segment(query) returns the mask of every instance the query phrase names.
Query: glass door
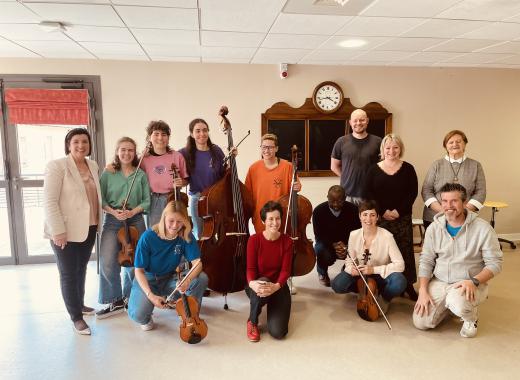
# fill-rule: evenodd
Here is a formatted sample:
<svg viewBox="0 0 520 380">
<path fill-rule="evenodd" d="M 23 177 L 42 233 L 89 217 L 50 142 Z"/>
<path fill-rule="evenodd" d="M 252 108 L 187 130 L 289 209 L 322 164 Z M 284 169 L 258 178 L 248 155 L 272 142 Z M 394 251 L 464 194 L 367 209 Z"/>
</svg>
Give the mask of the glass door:
<svg viewBox="0 0 520 380">
<path fill-rule="evenodd" d="M 4 222 L 8 224 L 7 228 L 3 228 L 0 232 L 0 249 L 3 254 L 9 255 L 5 262 L 22 264 L 33 263 L 54 262 L 54 257 L 48 239 L 44 239 L 43 234 L 44 219 L 43 212 L 43 182 L 46 163 L 51 160 L 64 157 L 64 137 L 70 128 L 81 127 L 87 128 L 93 137 L 93 154 L 91 158 L 103 163 L 103 157 L 99 157 L 98 149 L 95 149 L 99 137 L 97 132 L 95 114 L 92 101 L 90 114 L 92 121 L 90 125 L 51 125 L 19 124 L 9 125 L 7 121 L 6 112 L 3 112 L 3 129 L 2 134 L 5 140 L 6 154 L 4 158 L 5 163 L 0 181 L 0 206 L 0 228 Z M 63 82 L 57 81 L 46 82 L 22 81 L 4 81 L 3 88 L 47 88 L 64 88 Z M 94 92 L 93 84 L 81 81 L 78 88 L 88 88 L 92 98 Z M 67 82 L 66 86 L 71 89 L 71 83 Z M 9 234 L 4 240 L 2 234 Z M 4 102 L 4 110 L 9 111 Z M 3 174 L 7 168 L 7 175 Z M 0 255 L 0 265 L 2 259 Z"/>
</svg>

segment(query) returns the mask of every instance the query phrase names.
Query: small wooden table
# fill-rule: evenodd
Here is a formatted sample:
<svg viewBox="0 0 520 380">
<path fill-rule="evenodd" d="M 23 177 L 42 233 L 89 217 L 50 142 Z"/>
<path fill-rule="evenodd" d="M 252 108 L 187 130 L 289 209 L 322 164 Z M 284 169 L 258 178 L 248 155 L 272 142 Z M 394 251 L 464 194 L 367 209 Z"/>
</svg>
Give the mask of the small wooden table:
<svg viewBox="0 0 520 380">
<path fill-rule="evenodd" d="M 492 211 L 492 214 L 490 223 L 493 228 L 495 228 L 495 214 L 502 208 L 508 207 L 508 204 L 504 202 L 494 201 L 485 201 L 484 206 L 489 207 L 491 207 Z M 513 242 L 509 240 L 501 238 L 498 238 L 499 242 L 509 243 L 512 249 L 516 249 L 516 244 Z"/>
</svg>

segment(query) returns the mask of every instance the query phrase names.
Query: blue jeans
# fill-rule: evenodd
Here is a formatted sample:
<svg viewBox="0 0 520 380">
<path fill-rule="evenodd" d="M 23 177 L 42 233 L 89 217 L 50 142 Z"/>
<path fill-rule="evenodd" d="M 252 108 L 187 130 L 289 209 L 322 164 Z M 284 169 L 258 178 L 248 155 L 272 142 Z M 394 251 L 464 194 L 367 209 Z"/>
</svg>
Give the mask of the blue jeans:
<svg viewBox="0 0 520 380">
<path fill-rule="evenodd" d="M 60 277 L 60 284 L 62 296 L 67 310 L 73 322 L 83 319 L 82 310 L 84 303 L 85 284 L 87 265 L 95 242 L 97 229 L 97 225 L 91 225 L 89 229 L 88 235 L 85 241 L 81 242 L 68 242 L 63 249 L 55 245 L 52 240 L 50 241 L 51 247 L 55 254 Z"/>
<path fill-rule="evenodd" d="M 318 274 L 323 276 L 328 274 L 328 267 L 334 264 L 337 258 L 336 253 L 332 246 L 324 243 L 320 241 L 316 241 L 314 248 L 317 260 L 317 263 L 316 267 Z"/>
<path fill-rule="evenodd" d="M 376 274 L 367 276 L 364 278 L 371 277 L 376 281 L 379 292 L 388 303 L 393 298 L 402 294 L 406 288 L 407 282 L 406 277 L 401 273 L 395 272 L 383 279 L 380 275 Z M 337 293 L 356 293 L 357 291 L 356 282 L 359 277 L 350 275 L 344 271 L 342 271 L 335 277 L 331 283 L 332 290 Z"/>
<path fill-rule="evenodd" d="M 121 284 L 121 267 L 118 261 L 118 253 L 121 248 L 117 235 L 119 230 L 124 224 L 111 214 L 106 213 L 101 236 L 99 262 L 100 270 L 99 281 L 99 293 L 98 302 L 101 304 L 109 304 L 129 297 L 134 276 L 134 267 L 123 267 L 123 287 Z M 140 235 L 146 230 L 143 214 L 138 214 L 127 220 L 128 225 L 136 227 Z"/>
<path fill-rule="evenodd" d="M 146 295 L 142 290 L 136 278 L 134 279 L 129 302 L 128 314 L 131 319 L 140 324 L 145 324 L 149 322 L 154 308 L 154 306 L 148 299 Z M 151 273 L 146 275 L 150 288 L 154 294 L 166 297 L 175 289 L 177 281 L 176 274 L 157 279 Z M 191 281 L 188 289 L 186 295 L 195 297 L 199 304 L 199 310 L 201 304 L 204 291 L 208 283 L 208 276 L 202 271 L 198 276 Z M 181 296 L 177 293 L 175 299 L 177 299 Z"/>
<path fill-rule="evenodd" d="M 159 223 L 162 213 L 167 203 L 168 198 L 168 194 L 163 194 L 151 193 L 151 202 L 150 211 L 148 217 L 148 227 L 150 228 L 155 224 Z"/>
<path fill-rule="evenodd" d="M 201 217 L 199 217 L 198 210 L 198 202 L 201 196 L 200 192 L 190 194 L 189 199 L 189 211 L 191 216 L 193 227 L 192 231 L 196 239 L 200 241 L 200 235 L 202 232 L 202 226 L 203 221 Z"/>
</svg>

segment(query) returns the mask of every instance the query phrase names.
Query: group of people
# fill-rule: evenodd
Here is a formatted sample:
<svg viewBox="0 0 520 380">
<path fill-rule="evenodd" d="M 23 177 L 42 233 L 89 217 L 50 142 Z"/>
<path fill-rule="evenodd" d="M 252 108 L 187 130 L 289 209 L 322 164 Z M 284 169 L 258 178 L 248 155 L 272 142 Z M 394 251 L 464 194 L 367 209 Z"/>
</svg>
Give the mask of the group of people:
<svg viewBox="0 0 520 380">
<path fill-rule="evenodd" d="M 135 141 L 126 136 L 117 141 L 114 158 L 98 180 L 98 165 L 88 158 L 93 145 L 86 129 L 74 128 L 65 137 L 65 157 L 47 163 L 44 185 L 45 236 L 50 239 L 59 270 L 62 295 L 76 333 L 89 336 L 92 332 L 82 316 L 92 314 L 102 319 L 127 310 L 129 317 L 147 331 L 153 329 L 152 309 L 171 307 L 165 300 L 177 287 L 179 266 L 185 261 L 196 267 L 183 282 L 180 291 L 195 298 L 200 305 L 209 281 L 202 265 L 198 242 L 202 233 L 202 222 L 197 206 L 201 193 L 224 177 L 226 157 L 221 148 L 211 142 L 208 123 L 201 119 L 194 119 L 190 124 L 186 146 L 177 152 L 170 147 L 171 128 L 163 121 L 152 121 L 146 130 L 149 144 L 139 157 Z M 416 302 L 413 321 L 418 329 L 434 328 L 450 310 L 464 320 L 461 336 L 471 337 L 476 334 L 478 304 L 486 298 L 488 281 L 501 271 L 502 255 L 494 230 L 474 212 L 482 208 L 485 197 L 485 180 L 481 164 L 465 156 L 466 135 L 460 131 L 449 132 L 443 143 L 448 155 L 431 166 L 421 192 L 425 201 L 424 221 L 428 226 L 419 265 L 419 295 L 413 286 L 417 279 L 413 247 L 412 206 L 418 193 L 418 180 L 413 166 L 402 160 L 404 146 L 400 138 L 392 133 L 382 139 L 367 132 L 369 120 L 364 110 L 353 111 L 349 123 L 353 132 L 339 138 L 332 150 L 331 170 L 341 178 L 341 184 L 330 187 L 325 201 L 314 208 L 312 217 L 319 282 L 339 293 L 356 292 L 355 283 L 360 274 L 374 279 L 379 290 L 377 300 L 385 313 L 392 298 L 405 294 Z M 252 221 L 255 233 L 248 239 L 245 289 L 250 301 L 250 313 L 247 323 L 247 337 L 252 343 L 260 340 L 258 321 L 263 306 L 267 304 L 267 328 L 272 337 L 283 338 L 288 332 L 291 307 L 291 278 L 293 258 L 293 240 L 281 231 L 283 210 L 277 199 L 302 188 L 299 180 L 294 181 L 292 164 L 277 156 L 278 138 L 268 133 L 261 137 L 261 158 L 250 166 L 244 184 L 252 196 L 254 207 Z M 100 248 L 99 303 L 107 306 L 97 311 L 84 304 L 85 280 L 87 265 L 98 230 L 101 230 Z M 140 236 L 135 252 L 134 267 L 121 267 L 117 254 L 121 248 L 119 232 L 123 226 L 135 226 Z M 168 201 L 170 192 L 187 185 L 189 189 L 189 207 L 179 200 Z M 345 261 L 340 273 L 331 281 L 327 270 L 338 259 Z M 179 175 L 173 180 L 170 172 L 173 164 Z"/>
</svg>

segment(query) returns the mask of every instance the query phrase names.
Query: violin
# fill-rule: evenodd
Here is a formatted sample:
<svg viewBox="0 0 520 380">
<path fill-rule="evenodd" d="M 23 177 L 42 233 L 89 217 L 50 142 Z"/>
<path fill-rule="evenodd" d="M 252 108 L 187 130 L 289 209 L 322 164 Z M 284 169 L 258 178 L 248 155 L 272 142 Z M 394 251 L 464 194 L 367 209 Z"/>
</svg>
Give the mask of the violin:
<svg viewBox="0 0 520 380">
<path fill-rule="evenodd" d="M 239 180 L 235 157 L 232 153 L 228 159 L 229 167 L 222 178 L 202 193 L 198 205 L 199 216 L 203 219 L 203 225 L 201 237 L 199 243 L 204 271 L 209 277 L 209 289 L 225 294 L 244 290 L 246 283 L 246 259 L 247 241 L 249 237 L 248 221 L 253 213 L 253 203 L 252 196 L 243 183 Z M 219 112 L 222 128 L 228 139 L 228 149 L 231 150 L 234 146 L 231 125 L 226 116 L 229 110 L 224 105 Z M 224 308 L 228 308 L 226 301 Z"/>
<path fill-rule="evenodd" d="M 375 297 L 378 293 L 378 289 L 376 281 L 370 277 L 366 279 L 367 286 L 364 281 L 360 278 L 356 282 L 358 292 L 357 311 L 358 315 L 363 319 L 367 321 L 376 321 L 379 317 L 379 311 L 376 302 Z M 368 249 L 365 249 L 363 256 L 363 264 L 367 266 L 371 254 Z M 366 290 L 370 287 L 370 291 Z"/>
<path fill-rule="evenodd" d="M 126 220 L 122 221 L 123 225 L 118 231 L 117 235 L 121 248 L 118 254 L 118 261 L 121 267 L 130 267 L 134 266 L 135 250 L 139 237 L 139 232 L 135 226 L 129 226 Z M 143 159 L 150 146 L 150 142 L 147 141 L 137 166 L 134 172 L 131 184 L 127 192 L 127 194 L 122 206 L 122 210 L 125 211 L 126 209 L 129 197 L 134 185 L 137 176 L 137 172 L 141 165 Z"/>
<path fill-rule="evenodd" d="M 188 207 L 188 195 L 185 193 L 180 191 L 180 188 L 174 185 L 173 190 L 169 193 L 167 202 L 169 203 L 173 200 L 177 201 L 178 200 L 179 200 L 184 203 L 185 206 Z M 172 162 L 170 172 L 171 174 L 173 183 L 175 183 L 175 180 L 180 177 L 178 169 L 174 162 L 173 164 Z"/>
<path fill-rule="evenodd" d="M 187 296 L 183 293 L 181 293 L 181 297 L 175 302 L 175 308 L 182 321 L 180 325 L 180 336 L 183 341 L 192 344 L 196 344 L 202 341 L 207 336 L 208 328 L 206 322 L 199 317 L 199 306 L 197 300 L 191 296 Z M 200 263 L 200 261 L 195 264 L 181 281 L 181 272 L 178 270 L 179 281 L 176 287 L 166 300 L 166 302 L 171 308 L 171 301 L 175 292 L 177 292 L 188 277 Z"/>
<path fill-rule="evenodd" d="M 295 144 L 291 149 L 293 171 L 291 185 L 291 192 L 287 195 L 283 196 L 277 200 L 281 205 L 285 216 L 284 229 L 284 233 L 288 233 L 293 241 L 293 253 L 292 276 L 302 276 L 312 271 L 316 262 L 316 257 L 312 243 L 306 236 L 306 226 L 310 223 L 312 215 L 312 204 L 307 198 L 297 193 L 293 188 L 294 184 L 297 180 L 298 150 Z"/>
</svg>

